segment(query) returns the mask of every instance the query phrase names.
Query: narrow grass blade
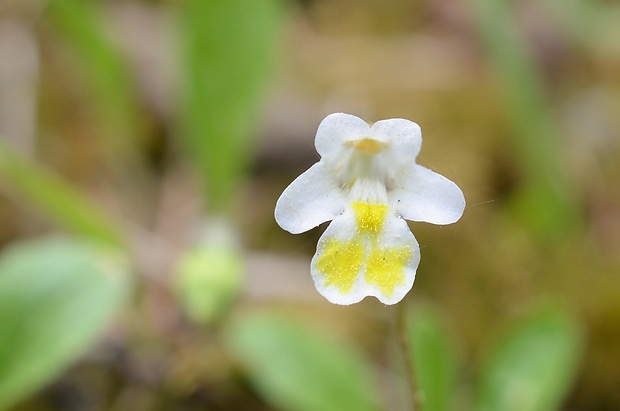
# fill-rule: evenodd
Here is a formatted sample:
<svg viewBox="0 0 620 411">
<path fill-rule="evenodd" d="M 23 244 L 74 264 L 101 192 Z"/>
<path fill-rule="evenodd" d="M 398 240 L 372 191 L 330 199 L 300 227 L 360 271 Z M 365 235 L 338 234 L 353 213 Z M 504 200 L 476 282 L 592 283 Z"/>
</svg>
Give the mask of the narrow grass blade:
<svg viewBox="0 0 620 411">
<path fill-rule="evenodd" d="M 110 219 L 71 186 L 40 167 L 23 159 L 16 154 L 6 145 L 0 143 L 0 178 L 6 183 L 30 205 L 40 210 L 61 226 L 73 232 L 84 236 L 92 240 L 118 247 L 122 246 L 123 242 L 121 232 Z"/>
</svg>

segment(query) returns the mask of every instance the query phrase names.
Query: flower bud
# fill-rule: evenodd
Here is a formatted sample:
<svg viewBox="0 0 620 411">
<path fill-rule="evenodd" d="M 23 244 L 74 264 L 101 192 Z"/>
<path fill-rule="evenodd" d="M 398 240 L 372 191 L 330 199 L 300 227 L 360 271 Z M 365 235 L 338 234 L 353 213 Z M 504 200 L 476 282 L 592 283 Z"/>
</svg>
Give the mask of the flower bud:
<svg viewBox="0 0 620 411">
<path fill-rule="evenodd" d="M 237 245 L 235 229 L 225 220 L 218 220 L 209 223 L 203 232 L 202 238 L 182 255 L 177 265 L 174 281 L 174 289 L 187 316 L 198 323 L 214 323 L 224 315 L 241 290 L 244 267 L 240 250 Z"/>
</svg>

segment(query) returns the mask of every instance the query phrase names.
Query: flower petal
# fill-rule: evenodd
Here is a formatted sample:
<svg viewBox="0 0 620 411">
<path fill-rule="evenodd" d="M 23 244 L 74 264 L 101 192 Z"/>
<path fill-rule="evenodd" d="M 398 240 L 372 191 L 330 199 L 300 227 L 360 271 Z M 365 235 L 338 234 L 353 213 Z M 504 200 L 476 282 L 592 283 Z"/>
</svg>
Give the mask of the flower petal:
<svg viewBox="0 0 620 411">
<path fill-rule="evenodd" d="M 328 161 L 338 157 L 343 150 L 350 149 L 343 144 L 346 141 L 357 140 L 369 136 L 370 132 L 370 126 L 363 120 L 353 115 L 342 113 L 335 113 L 327 116 L 320 124 L 316 133 L 315 144 L 317 151 L 322 158 L 327 157 Z"/>
<path fill-rule="evenodd" d="M 420 261 L 420 253 L 418 243 L 404 220 L 392 214 L 386 219 L 384 231 L 379 241 L 375 244 L 371 244 L 369 251 L 364 276 L 361 280 L 360 288 L 363 287 L 365 295 L 374 296 L 387 305 L 398 303 L 411 289 L 413 285 L 417 268 Z"/>
<path fill-rule="evenodd" d="M 282 228 L 294 234 L 302 233 L 311 229 L 326 221 L 331 220 L 342 213 L 345 206 L 345 199 L 335 180 L 329 175 L 322 162 L 318 162 L 294 180 L 284 191 L 277 202 L 275 210 L 275 219 Z"/>
<path fill-rule="evenodd" d="M 416 164 L 403 170 L 397 177 L 393 190 L 389 193 L 390 201 L 394 206 L 397 213 L 407 220 L 425 222 L 442 225 L 455 223 L 462 216 L 466 203 L 462 192 L 456 184 L 448 179 L 422 166 Z"/>
<path fill-rule="evenodd" d="M 414 162 L 421 149 L 422 140 L 420 127 L 417 123 L 404 119 L 396 119 L 382 120 L 374 123 L 371 129 L 371 137 L 386 144 L 386 148 L 380 153 L 389 163 L 391 169 L 398 171 L 410 164 Z"/>
<path fill-rule="evenodd" d="M 386 304 L 394 304 L 401 300 L 412 287 L 420 257 L 418 244 L 408 228 L 406 222 L 391 213 L 387 213 L 380 233 L 370 229 L 360 221 L 369 216 L 374 220 L 378 215 L 364 212 L 364 216 L 357 215 L 353 208 L 348 207 L 343 214 L 334 219 L 318 242 L 316 255 L 312 258 L 311 271 L 317 290 L 332 303 L 346 305 L 357 303 L 367 296 L 374 296 Z"/>
<path fill-rule="evenodd" d="M 311 271 L 317 290 L 331 302 L 336 304 L 347 305 L 360 301 L 364 296 L 357 292 L 355 285 L 364 262 L 365 244 L 357 235 L 355 218 L 353 213 L 348 207 L 344 213 L 334 219 L 320 238 L 317 247 L 317 251 L 311 262 Z"/>
</svg>

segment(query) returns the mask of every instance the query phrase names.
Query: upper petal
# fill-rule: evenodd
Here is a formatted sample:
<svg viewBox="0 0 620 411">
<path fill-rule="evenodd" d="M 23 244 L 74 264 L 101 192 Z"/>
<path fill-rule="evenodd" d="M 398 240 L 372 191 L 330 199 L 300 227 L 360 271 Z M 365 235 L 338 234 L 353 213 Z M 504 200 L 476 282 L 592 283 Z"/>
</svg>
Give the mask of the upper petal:
<svg viewBox="0 0 620 411">
<path fill-rule="evenodd" d="M 407 220 L 425 222 L 442 225 L 454 223 L 462 216 L 466 203 L 463 193 L 455 183 L 444 177 L 422 166 L 415 164 L 406 168 L 398 175 L 393 188 L 389 194 L 390 200 L 398 213 Z"/>
<path fill-rule="evenodd" d="M 374 139 L 387 143 L 386 149 L 396 153 L 401 153 L 406 156 L 411 161 L 415 160 L 422 146 L 422 131 L 417 123 L 403 118 L 391 118 L 393 119 L 377 121 L 371 128 L 371 134 Z"/>
<path fill-rule="evenodd" d="M 323 163 L 319 162 L 295 179 L 284 191 L 277 202 L 275 210 L 275 219 L 282 228 L 294 234 L 302 233 L 311 229 L 326 221 L 331 220 L 343 212 L 345 200 L 335 180 L 325 168 Z"/>
<path fill-rule="evenodd" d="M 399 171 L 408 165 L 413 163 L 420 151 L 422 142 L 421 130 L 418 124 L 409 120 L 398 118 L 378 121 L 371 127 L 371 137 L 386 144 L 380 155 L 384 157 L 384 161 L 389 162 L 391 169 Z"/>
<path fill-rule="evenodd" d="M 346 141 L 357 140 L 369 136 L 370 130 L 370 126 L 363 120 L 353 115 L 342 113 L 335 113 L 327 116 L 320 124 L 316 133 L 315 144 L 317 151 L 321 157 L 331 159 L 336 158 L 341 155 L 342 150 L 351 150 L 344 144 Z"/>
</svg>

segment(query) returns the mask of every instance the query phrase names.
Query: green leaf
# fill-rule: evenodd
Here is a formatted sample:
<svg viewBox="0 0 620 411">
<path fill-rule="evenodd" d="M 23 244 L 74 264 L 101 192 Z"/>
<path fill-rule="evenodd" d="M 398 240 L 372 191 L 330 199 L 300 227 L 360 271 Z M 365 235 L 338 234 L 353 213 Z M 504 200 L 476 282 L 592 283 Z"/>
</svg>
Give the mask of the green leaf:
<svg viewBox="0 0 620 411">
<path fill-rule="evenodd" d="M 575 227 L 578 220 L 573 190 L 563 168 L 561 146 L 559 138 L 560 134 L 549 104 L 546 100 L 541 76 L 516 22 L 515 3 L 508 0 L 469 0 L 475 15 L 480 36 L 487 52 L 489 64 L 495 76 L 504 101 L 506 111 L 514 130 L 514 146 L 517 159 L 523 175 L 521 190 L 516 194 L 512 207 L 514 214 L 534 232 L 547 236 L 559 236 L 567 230 Z"/>
<path fill-rule="evenodd" d="M 49 382 L 91 346 L 121 304 L 127 290 L 127 276 L 126 267 L 117 255 L 106 252 L 102 248 L 80 242 L 57 238 L 33 241 L 14 246 L 3 253 L 0 258 L 0 409 L 4 409 Z"/>
<path fill-rule="evenodd" d="M 281 3 L 277 0 L 258 0 L 254 1 L 238 0 L 188 0 L 183 2 L 181 23 L 185 51 L 184 56 L 185 79 L 183 105 L 180 118 L 180 132 L 202 178 L 210 205 L 222 212 L 226 211 L 233 193 L 245 173 L 253 146 L 255 118 L 260 107 L 262 94 L 274 59 L 274 53 L 281 21 Z"/>
<path fill-rule="evenodd" d="M 451 343 L 452 339 L 439 315 L 429 307 L 419 305 L 409 312 L 406 321 L 409 350 L 410 360 L 414 365 L 415 371 L 415 377 L 422 395 L 423 410 L 428 411 L 446 411 L 451 408 L 456 390 L 457 374 L 457 365 L 455 349 Z"/>
<path fill-rule="evenodd" d="M 240 316 L 228 330 L 227 341 L 229 348 L 236 356 L 247 372 L 252 382 L 265 399 L 281 410 L 316 411 L 362 411 L 377 410 L 371 367 L 355 348 L 339 341 L 329 338 L 319 330 L 282 315 L 264 313 Z"/>
<path fill-rule="evenodd" d="M 28 202 L 39 208 L 56 222 L 65 228 L 90 239 L 114 246 L 121 246 L 123 241 L 119 230 L 102 212 L 72 187 L 52 174 L 21 158 L 7 146 L 0 143 L 0 176 L 5 181 Z"/>
<path fill-rule="evenodd" d="M 617 23 L 620 19 L 620 8 L 617 4 L 604 2 L 596 2 L 585 0 L 545 0 L 539 3 L 548 10 L 555 23 L 559 23 L 565 31 L 572 35 L 573 38 L 579 41 L 588 48 L 596 50 L 612 52 L 617 49 L 617 39 L 620 32 Z"/>
<path fill-rule="evenodd" d="M 482 367 L 477 406 L 477 411 L 552 411 L 558 409 L 575 375 L 580 353 L 580 334 L 577 326 L 566 313 L 558 309 L 547 309 L 539 312 L 505 332 L 494 344 Z"/>
<path fill-rule="evenodd" d="M 141 135 L 144 122 L 138 107 L 137 91 L 131 81 L 128 65 L 119 49 L 111 42 L 99 12 L 92 0 L 55 0 L 50 2 L 46 15 L 50 20 L 57 31 L 62 34 L 77 57 L 80 68 L 88 77 L 88 82 L 84 86 L 95 95 L 91 100 L 97 124 L 97 128 L 101 130 L 110 156 L 115 160 L 123 160 L 121 166 L 136 166 L 140 159 L 138 154 L 141 142 L 137 137 Z"/>
</svg>

